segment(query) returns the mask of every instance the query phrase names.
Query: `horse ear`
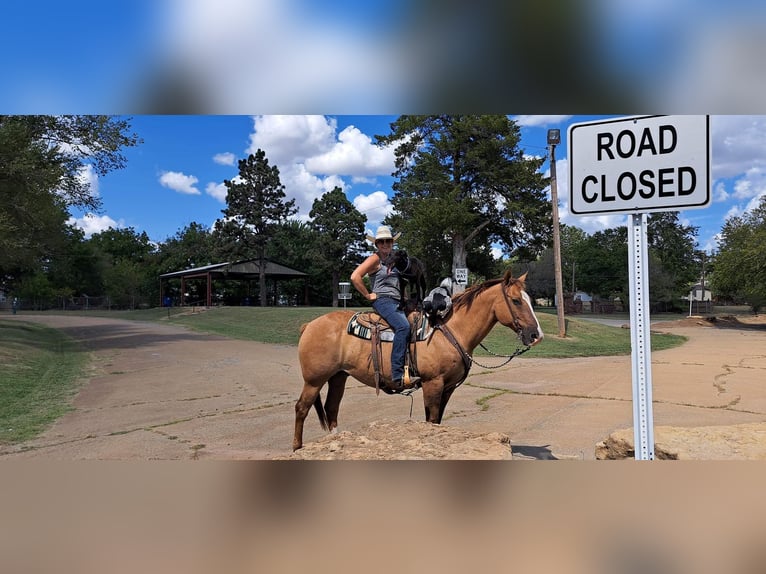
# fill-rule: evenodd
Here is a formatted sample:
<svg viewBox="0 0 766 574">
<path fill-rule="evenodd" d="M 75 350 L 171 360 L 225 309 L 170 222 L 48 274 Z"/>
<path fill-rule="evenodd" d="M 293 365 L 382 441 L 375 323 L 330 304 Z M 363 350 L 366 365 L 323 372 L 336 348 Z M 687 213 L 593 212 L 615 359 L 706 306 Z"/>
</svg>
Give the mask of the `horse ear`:
<svg viewBox="0 0 766 574">
<path fill-rule="evenodd" d="M 528 273 L 529 272 L 526 272 L 522 275 L 517 279 L 523 283 L 525 283 Z"/>
<path fill-rule="evenodd" d="M 510 268 L 505 271 L 503 278 L 504 283 L 509 284 L 513 279 L 512 272 Z"/>
</svg>

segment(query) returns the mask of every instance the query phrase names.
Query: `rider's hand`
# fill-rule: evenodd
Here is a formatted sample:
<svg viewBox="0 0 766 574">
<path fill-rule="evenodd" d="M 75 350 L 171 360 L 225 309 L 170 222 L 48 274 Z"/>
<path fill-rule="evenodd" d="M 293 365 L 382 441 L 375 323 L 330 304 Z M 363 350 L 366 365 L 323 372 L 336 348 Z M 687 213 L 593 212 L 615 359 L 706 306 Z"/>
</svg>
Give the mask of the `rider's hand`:
<svg viewBox="0 0 766 574">
<path fill-rule="evenodd" d="M 369 293 L 367 299 L 370 301 L 375 301 L 377 298 L 377 294 L 375 293 Z"/>
</svg>

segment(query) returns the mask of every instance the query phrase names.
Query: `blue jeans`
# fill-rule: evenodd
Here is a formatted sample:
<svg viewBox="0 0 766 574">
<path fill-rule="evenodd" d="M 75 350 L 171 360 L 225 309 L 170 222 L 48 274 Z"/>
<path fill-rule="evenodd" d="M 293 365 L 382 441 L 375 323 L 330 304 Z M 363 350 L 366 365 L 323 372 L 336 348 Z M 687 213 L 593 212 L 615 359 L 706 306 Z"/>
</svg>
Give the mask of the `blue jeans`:
<svg viewBox="0 0 766 574">
<path fill-rule="evenodd" d="M 403 379 L 404 369 L 405 354 L 410 338 L 410 325 L 403 311 L 399 309 L 399 301 L 389 297 L 382 297 L 375 300 L 372 305 L 375 311 L 385 319 L 394 331 L 394 336 L 391 353 L 392 375 L 392 381 Z"/>
</svg>

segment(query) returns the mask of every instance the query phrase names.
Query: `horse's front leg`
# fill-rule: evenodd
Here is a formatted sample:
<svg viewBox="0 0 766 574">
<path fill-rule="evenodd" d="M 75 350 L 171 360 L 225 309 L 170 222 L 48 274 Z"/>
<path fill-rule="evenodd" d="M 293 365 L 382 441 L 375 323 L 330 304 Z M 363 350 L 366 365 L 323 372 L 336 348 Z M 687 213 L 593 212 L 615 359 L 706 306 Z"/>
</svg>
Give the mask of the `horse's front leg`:
<svg viewBox="0 0 766 574">
<path fill-rule="evenodd" d="M 440 378 L 423 381 L 422 387 L 426 421 L 436 424 L 440 423 L 441 414 L 442 396 L 444 389 L 444 381 Z"/>
</svg>

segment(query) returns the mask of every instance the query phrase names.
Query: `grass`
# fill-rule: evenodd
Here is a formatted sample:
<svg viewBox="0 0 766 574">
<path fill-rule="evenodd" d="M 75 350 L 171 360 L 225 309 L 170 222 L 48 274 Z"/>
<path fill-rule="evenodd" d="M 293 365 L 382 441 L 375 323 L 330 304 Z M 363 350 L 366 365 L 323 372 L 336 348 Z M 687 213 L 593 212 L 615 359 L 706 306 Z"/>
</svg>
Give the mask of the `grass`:
<svg viewBox="0 0 766 574">
<path fill-rule="evenodd" d="M 27 322 L 0 320 L 0 444 L 24 441 L 34 437 L 71 408 L 71 401 L 85 366 L 85 357 L 73 341 L 57 330 Z"/>
<path fill-rule="evenodd" d="M 96 311 L 82 312 L 94 316 L 106 316 L 115 318 L 162 322 L 185 326 L 197 331 L 218 334 L 226 337 L 274 344 L 297 345 L 300 325 L 332 310 L 326 307 L 222 307 L 193 313 L 191 308 L 154 309 L 130 311 Z M 567 337 L 563 339 L 550 335 L 558 332 L 556 316 L 548 313 L 537 313 L 544 333 L 549 334 L 543 342 L 526 353 L 523 357 L 556 358 L 631 354 L 630 330 L 571 318 L 567 318 Z M 484 341 L 484 345 L 493 352 L 499 354 L 510 354 L 516 347 L 518 342 L 513 332 L 498 324 Z M 651 334 L 652 350 L 659 350 L 677 346 L 686 341 L 684 337 L 668 334 Z M 488 356 L 486 352 L 479 348 L 474 352 L 478 356 Z"/>
</svg>

